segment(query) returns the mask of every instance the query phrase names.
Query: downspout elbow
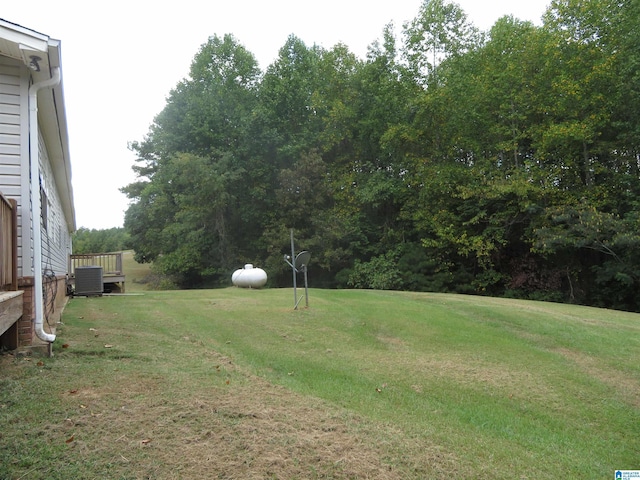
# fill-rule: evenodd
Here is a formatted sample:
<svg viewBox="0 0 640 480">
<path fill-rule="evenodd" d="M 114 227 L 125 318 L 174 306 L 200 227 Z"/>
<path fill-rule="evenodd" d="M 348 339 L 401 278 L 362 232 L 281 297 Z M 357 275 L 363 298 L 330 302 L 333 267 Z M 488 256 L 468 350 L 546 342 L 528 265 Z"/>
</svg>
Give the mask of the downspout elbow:
<svg viewBox="0 0 640 480">
<path fill-rule="evenodd" d="M 40 89 L 49 88 L 57 86 L 60 83 L 61 77 L 60 67 L 52 67 L 51 72 L 51 78 L 44 80 L 40 82 L 34 83 L 29 87 L 29 104 L 31 112 L 37 112 L 37 95 Z"/>
<path fill-rule="evenodd" d="M 40 193 L 39 140 L 38 119 L 37 115 L 38 107 L 38 101 L 37 96 L 40 89 L 55 87 L 60 83 L 61 77 L 60 67 L 52 67 L 51 78 L 31 85 L 29 91 L 30 126 L 29 131 L 30 155 L 30 183 L 32 191 L 31 210 L 33 234 L 34 254 L 33 262 L 34 280 L 35 330 L 37 337 L 46 342 L 53 343 L 57 337 L 53 334 L 47 333 L 44 329 L 44 305 L 42 263 L 42 249 L 41 226 L 40 220 L 41 216 L 41 204 Z"/>
</svg>

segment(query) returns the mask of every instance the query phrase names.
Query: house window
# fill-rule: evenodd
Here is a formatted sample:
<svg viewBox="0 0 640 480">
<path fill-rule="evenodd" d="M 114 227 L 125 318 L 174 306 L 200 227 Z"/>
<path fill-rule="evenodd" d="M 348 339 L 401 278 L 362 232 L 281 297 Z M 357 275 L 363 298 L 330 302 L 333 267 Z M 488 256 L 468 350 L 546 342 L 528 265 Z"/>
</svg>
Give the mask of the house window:
<svg viewBox="0 0 640 480">
<path fill-rule="evenodd" d="M 40 188 L 40 192 L 41 214 L 41 218 L 42 226 L 46 232 L 47 231 L 48 225 L 48 198 L 41 184 Z"/>
</svg>

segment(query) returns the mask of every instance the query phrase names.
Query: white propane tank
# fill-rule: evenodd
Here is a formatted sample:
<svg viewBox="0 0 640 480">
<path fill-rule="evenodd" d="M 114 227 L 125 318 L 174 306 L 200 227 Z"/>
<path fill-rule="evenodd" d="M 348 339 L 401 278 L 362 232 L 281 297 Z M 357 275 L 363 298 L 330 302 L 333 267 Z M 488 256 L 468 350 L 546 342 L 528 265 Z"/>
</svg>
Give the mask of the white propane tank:
<svg viewBox="0 0 640 480">
<path fill-rule="evenodd" d="M 259 288 L 265 285 L 267 281 L 267 274 L 262 268 L 254 268 L 253 264 L 246 264 L 243 269 L 236 270 L 232 275 L 232 282 L 234 286 L 245 288 Z"/>
</svg>

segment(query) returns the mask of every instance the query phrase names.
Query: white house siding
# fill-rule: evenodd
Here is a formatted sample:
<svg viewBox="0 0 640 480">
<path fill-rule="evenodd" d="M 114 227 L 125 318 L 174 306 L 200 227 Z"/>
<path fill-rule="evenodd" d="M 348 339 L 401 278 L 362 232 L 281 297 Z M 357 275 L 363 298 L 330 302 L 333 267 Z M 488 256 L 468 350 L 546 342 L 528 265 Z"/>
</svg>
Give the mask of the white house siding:
<svg viewBox="0 0 640 480">
<path fill-rule="evenodd" d="M 39 139 L 41 181 L 42 192 L 44 192 L 43 201 L 46 205 L 43 214 L 42 241 L 43 265 L 48 274 L 63 275 L 67 273 L 68 263 L 68 257 L 71 252 L 71 238 L 67 229 L 59 193 L 55 183 L 50 162 L 42 136 Z"/>
<path fill-rule="evenodd" d="M 29 108 L 28 103 L 29 73 L 27 67 L 12 59 L 0 56 L 0 192 L 8 198 L 14 198 L 18 204 L 18 277 L 33 276 L 32 260 L 33 256 L 33 243 L 31 231 L 31 203 L 29 157 Z M 52 170 L 44 141 L 41 134 L 39 139 L 41 183 L 47 198 L 47 216 L 46 229 L 42 228 L 43 267 L 58 276 L 66 274 L 68 266 L 68 256 L 71 252 L 71 234 L 68 230 L 56 184 L 53 178 Z"/>
<path fill-rule="evenodd" d="M 28 120 L 24 117 L 28 115 L 28 86 L 24 84 L 28 77 L 25 73 L 25 67 L 15 60 L 0 56 L 0 191 L 5 197 L 15 199 L 18 203 L 18 275 L 22 277 L 22 242 L 23 232 L 21 227 L 22 221 L 22 201 L 24 190 L 23 182 L 24 168 L 22 159 L 28 156 L 28 141 L 22 133 L 28 124 Z"/>
</svg>

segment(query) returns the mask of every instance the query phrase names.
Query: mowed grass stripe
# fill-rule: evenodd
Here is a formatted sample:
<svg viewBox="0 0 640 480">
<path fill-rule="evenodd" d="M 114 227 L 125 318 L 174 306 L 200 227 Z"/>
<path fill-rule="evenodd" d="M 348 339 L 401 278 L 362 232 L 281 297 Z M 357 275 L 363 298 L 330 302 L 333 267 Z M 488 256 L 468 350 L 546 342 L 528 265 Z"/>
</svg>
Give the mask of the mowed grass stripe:
<svg viewBox="0 0 640 480">
<path fill-rule="evenodd" d="M 74 374 L 66 377 L 69 389 L 77 375 L 91 376 L 93 387 L 106 397 L 110 384 L 143 385 L 137 396 L 153 391 L 154 406 L 181 403 L 190 396 L 202 404 L 204 392 L 238 384 L 250 389 L 253 375 L 270 385 L 279 385 L 314 404 L 319 401 L 362 418 L 371 429 L 400 432 L 384 461 L 403 472 L 401 478 L 419 478 L 452 468 L 478 478 L 556 478 L 558 474 L 576 478 L 604 478 L 617 469 L 638 468 L 640 409 L 640 346 L 637 333 L 640 315 L 571 306 L 480 297 L 421 293 L 318 290 L 310 290 L 310 308 L 293 311 L 293 295 L 290 289 L 245 290 L 229 289 L 147 293 L 143 295 L 72 300 L 66 311 L 60 336 L 71 348 L 57 349 L 54 363 Z M 429 455 L 421 456 L 414 445 L 428 449 Z M 366 437 L 372 449 L 377 442 Z M 47 381 L 56 382 L 53 372 Z"/>
</svg>

